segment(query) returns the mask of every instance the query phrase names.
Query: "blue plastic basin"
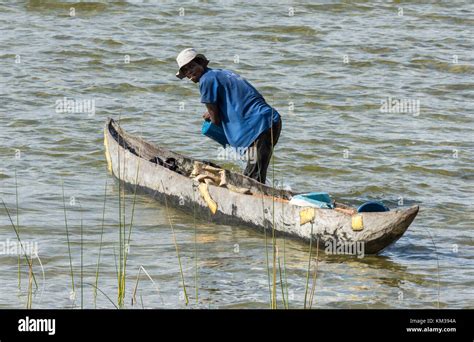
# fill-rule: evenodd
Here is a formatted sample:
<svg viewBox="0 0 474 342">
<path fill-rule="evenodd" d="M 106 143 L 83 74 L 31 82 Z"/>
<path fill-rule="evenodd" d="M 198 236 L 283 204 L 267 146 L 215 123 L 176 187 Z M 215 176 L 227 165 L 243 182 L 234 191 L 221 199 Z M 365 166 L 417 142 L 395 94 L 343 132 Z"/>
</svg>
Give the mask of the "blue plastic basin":
<svg viewBox="0 0 474 342">
<path fill-rule="evenodd" d="M 384 212 L 389 211 L 389 208 L 382 203 L 383 202 L 375 201 L 368 201 L 370 202 L 366 202 L 360 206 L 359 207 L 357 211 L 358 212 Z"/>
</svg>

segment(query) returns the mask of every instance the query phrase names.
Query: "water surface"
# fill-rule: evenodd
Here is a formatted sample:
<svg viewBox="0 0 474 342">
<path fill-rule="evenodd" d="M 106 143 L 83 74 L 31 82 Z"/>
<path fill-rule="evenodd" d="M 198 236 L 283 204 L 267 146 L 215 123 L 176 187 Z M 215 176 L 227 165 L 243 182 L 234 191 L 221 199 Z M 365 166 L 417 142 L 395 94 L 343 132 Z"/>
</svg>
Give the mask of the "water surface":
<svg viewBox="0 0 474 342">
<path fill-rule="evenodd" d="M 382 200 L 392 208 L 419 204 L 422 210 L 402 239 L 379 255 L 359 258 L 319 254 L 315 308 L 435 308 L 438 300 L 441 308 L 472 308 L 474 304 L 473 192 L 474 8 L 473 4 L 404 4 L 401 15 L 400 4 L 311 4 L 295 1 L 264 1 L 254 4 L 238 1 L 172 2 L 135 1 L 75 3 L 32 1 L 3 1 L 0 5 L 0 198 L 6 202 L 15 223 L 18 215 L 22 240 L 37 242 L 46 280 L 37 270 L 39 290 L 34 293 L 33 308 L 80 307 L 80 228 L 83 221 L 83 282 L 94 283 L 99 246 L 105 192 L 107 196 L 99 288 L 115 300 L 117 291 L 114 252 L 118 254 L 118 183 L 106 170 L 101 129 L 107 117 L 121 118 L 124 127 L 152 142 L 193 157 L 217 160 L 218 146 L 199 134 L 203 108 L 197 85 L 176 79 L 175 55 L 182 49 L 193 45 L 211 59 L 211 67 L 232 69 L 254 84 L 283 117 L 283 131 L 276 151 L 275 172 L 277 182 L 296 191 L 327 191 L 336 199 L 358 205 L 369 199 Z M 186 285 L 193 307 L 228 308 L 266 308 L 269 304 L 264 235 L 251 229 L 196 222 L 199 305 L 195 304 L 195 233 L 193 215 L 169 210 L 180 248 Z M 142 274 L 137 294 L 146 308 L 185 308 L 176 254 L 166 208 L 145 195 L 137 197 L 127 273 L 126 304 L 128 308 L 139 266 L 145 267 L 160 291 Z M 309 247 L 298 241 L 278 239 L 280 252 L 285 251 L 290 307 L 303 307 Z M 0 255 L 0 308 L 24 308 L 27 289 L 27 267 L 22 265 L 21 290 L 18 290 L 17 256 Z M 56 113 L 56 102 L 65 97 L 79 101 L 95 100 L 95 113 Z M 71 283 L 62 199 L 62 182 L 65 190 L 77 294 L 75 302 L 70 299 Z M 382 103 L 387 97 L 419 101 L 420 112 L 382 112 Z M 15 240 L 15 234 L 3 207 L 0 213 L 0 241 Z M 84 307 L 94 307 L 92 287 L 84 285 Z M 97 308 L 114 307 L 102 294 L 97 295 Z M 128 191 L 126 221 L 130 220 L 133 194 Z M 18 183 L 19 209 L 16 213 L 15 171 Z M 226 166 L 239 170 L 240 163 L 225 162 Z"/>
</svg>

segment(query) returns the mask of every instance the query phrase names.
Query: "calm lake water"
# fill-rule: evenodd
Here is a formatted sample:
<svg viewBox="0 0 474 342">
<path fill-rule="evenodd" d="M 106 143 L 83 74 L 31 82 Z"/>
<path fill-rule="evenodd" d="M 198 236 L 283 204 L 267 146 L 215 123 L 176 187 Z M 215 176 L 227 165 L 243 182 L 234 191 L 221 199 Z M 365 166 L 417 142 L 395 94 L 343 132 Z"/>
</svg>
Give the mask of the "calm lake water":
<svg viewBox="0 0 474 342">
<path fill-rule="evenodd" d="M 474 178 L 474 4 L 461 4 L 310 4 L 294 1 L 263 1 L 253 5 L 239 1 L 148 1 L 76 3 L 33 1 L 1 1 L 0 7 L 0 196 L 5 202 L 24 242 L 37 243 L 45 279 L 37 259 L 33 260 L 39 289 L 33 293 L 33 308 L 81 307 L 81 219 L 83 228 L 83 308 L 113 308 L 109 300 L 100 292 L 94 305 L 93 288 L 85 283 L 95 283 L 105 193 L 104 233 L 98 287 L 115 302 L 117 298 L 117 279 L 114 253 L 118 255 L 118 182 L 106 170 L 102 129 L 107 117 L 121 118 L 123 127 L 150 141 L 195 158 L 208 158 L 237 170 L 243 165 L 217 160 L 218 145 L 199 134 L 203 109 L 196 84 L 175 78 L 177 52 L 192 45 L 211 59 L 211 67 L 231 69 L 248 79 L 283 116 L 283 130 L 275 155 L 275 180 L 296 191 L 327 191 L 336 199 L 356 206 L 370 199 L 382 200 L 391 208 L 419 204 L 422 210 L 401 240 L 377 256 L 357 257 L 320 255 L 313 308 L 437 308 L 458 308 L 474 308 L 473 182 Z M 218 308 L 268 308 L 269 298 L 264 235 L 247 228 L 196 222 L 196 237 L 192 215 L 170 209 L 179 247 L 191 307 Z M 125 306 L 131 308 L 131 297 L 140 265 L 149 273 L 155 285 L 141 272 L 136 308 L 185 308 L 181 279 L 166 208 L 145 195 L 137 195 L 127 272 Z M 285 249 L 290 307 L 303 308 L 309 247 L 302 242 L 278 239 L 280 254 Z M 25 308 L 28 283 L 27 265 L 21 265 L 21 285 L 18 289 L 18 256 L 4 252 L 0 257 L 0 308 Z M 0 247 L 16 242 L 16 236 L 3 205 L 0 212 Z M 93 111 L 58 112 L 57 103 L 65 98 L 94 105 Z M 73 299 L 62 193 L 64 183 L 76 295 Z M 126 192 L 126 221 L 130 221 L 133 193 Z M 195 296 L 195 263 L 198 267 L 198 305 Z M 16 188 L 18 192 L 18 213 L 16 209 Z"/>
</svg>

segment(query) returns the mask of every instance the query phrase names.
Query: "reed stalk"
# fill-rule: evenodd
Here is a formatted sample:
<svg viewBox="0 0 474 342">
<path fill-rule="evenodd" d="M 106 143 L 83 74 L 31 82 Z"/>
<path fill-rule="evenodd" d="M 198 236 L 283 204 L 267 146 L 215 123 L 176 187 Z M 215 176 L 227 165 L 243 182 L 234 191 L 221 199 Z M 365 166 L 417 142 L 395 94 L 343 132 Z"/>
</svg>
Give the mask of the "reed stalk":
<svg viewBox="0 0 474 342">
<path fill-rule="evenodd" d="M 313 279 L 312 286 L 312 287 L 310 295 L 310 303 L 309 307 L 311 310 L 313 302 L 313 301 L 316 285 L 316 281 L 318 269 L 319 261 L 319 237 L 317 240 L 316 263 Z"/>
<path fill-rule="evenodd" d="M 304 302 L 304 309 L 306 309 L 307 305 L 307 298 L 309 282 L 310 272 L 311 268 L 312 248 L 313 227 L 313 223 L 311 223 L 311 227 L 310 242 L 309 250 L 308 267 L 306 277 L 305 293 Z"/>
<path fill-rule="evenodd" d="M 199 302 L 198 301 L 198 263 L 197 244 L 197 234 L 196 213 L 196 208 L 195 204 L 196 204 L 195 198 L 195 194 L 193 185 L 192 184 L 193 200 L 193 215 L 194 235 L 194 247 L 195 267 L 195 286 L 196 306 Z"/>
<path fill-rule="evenodd" d="M 123 262 L 124 242 L 124 238 L 122 230 L 122 216 L 121 212 L 122 210 L 122 206 L 121 202 L 122 200 L 121 195 L 122 197 L 120 186 L 119 184 L 119 217 L 119 250 L 118 269 L 119 267 L 118 274 L 118 305 L 122 308 L 124 304 L 124 295 L 125 297 L 123 282 Z M 120 179 L 118 183 L 121 183 Z"/>
<path fill-rule="evenodd" d="M 179 250 L 176 238 L 176 236 L 172 222 L 169 212 L 167 201 L 167 197 L 165 188 L 163 183 L 161 180 L 165 202 L 166 211 L 169 221 L 172 232 L 173 239 L 177 256 L 179 265 L 180 272 L 185 300 L 186 307 L 188 305 L 189 301 L 188 296 L 186 291 L 186 287 L 184 278 L 184 274 L 182 269 L 182 265 L 180 257 Z"/>
<path fill-rule="evenodd" d="M 106 293 L 96 286 L 94 284 L 90 283 L 84 283 L 84 284 L 92 286 L 94 288 L 103 294 L 116 309 L 120 309 L 119 308 L 111 299 Z"/>
<path fill-rule="evenodd" d="M 127 241 L 125 245 L 124 256 L 124 264 L 123 281 L 125 285 L 125 279 L 127 262 L 128 258 L 128 252 L 130 247 L 131 235 L 133 224 L 135 210 L 137 194 L 138 182 L 139 168 L 140 164 L 138 164 L 136 173 L 135 182 L 134 195 L 133 199 L 131 216 L 128 235 Z M 124 234 L 125 232 L 125 227 L 124 229 Z"/>
<path fill-rule="evenodd" d="M 286 238 L 287 237 L 283 236 L 283 264 L 284 276 L 286 295 L 286 308 L 289 309 L 289 302 L 288 285 L 288 281 L 286 267 Z M 281 203 L 282 213 L 282 218 L 283 216 L 283 202 Z"/>
<path fill-rule="evenodd" d="M 270 308 L 273 308 L 273 299 L 271 287 L 271 280 L 269 262 L 268 243 L 267 233 L 267 229 L 268 228 L 264 227 L 264 242 L 265 246 L 266 264 L 267 274 L 268 288 L 270 299 Z M 264 200 L 262 196 L 262 208 L 264 212 L 264 206 Z"/>
<path fill-rule="evenodd" d="M 30 259 L 29 264 L 28 283 L 27 296 L 26 309 L 31 309 L 32 307 L 32 294 L 33 276 L 34 278 L 33 271 L 33 259 Z"/>
<path fill-rule="evenodd" d="M 24 248 L 20 238 L 19 232 L 12 219 L 8 209 L 5 203 L 2 198 L 2 203 L 9 218 L 11 224 L 15 232 L 22 251 L 23 251 L 26 260 L 28 264 L 29 269 L 28 278 L 27 299 L 26 306 L 27 310 L 32 308 L 32 300 L 33 282 L 34 282 L 37 290 L 38 287 L 34 273 L 33 268 L 32 259 L 28 258 L 25 248 Z"/>
<path fill-rule="evenodd" d="M 160 293 L 159 289 L 157 285 L 150 275 L 143 266 L 142 264 L 139 268 L 137 275 L 136 283 L 132 294 L 132 298 L 131 303 L 133 307 L 134 303 L 137 303 L 136 296 L 137 290 L 138 288 L 141 271 L 143 270 L 143 272 L 148 278 L 151 281 L 159 295 L 162 303 L 164 303 Z M 143 303 L 142 301 L 142 305 L 143 307 Z"/>
<path fill-rule="evenodd" d="M 426 230 L 429 235 L 435 250 L 435 252 L 437 263 L 437 309 L 441 308 L 440 307 L 440 276 L 439 259 L 437 247 L 435 243 L 434 239 L 431 233 L 427 228 Z"/>
<path fill-rule="evenodd" d="M 268 291 L 269 295 L 269 301 L 270 309 L 272 309 L 272 303 L 273 303 L 272 299 L 271 280 L 269 262 L 268 243 L 267 232 L 267 228 L 264 224 L 264 240 L 265 254 L 266 258 L 265 258 L 267 274 Z M 262 215 L 265 222 L 265 203 L 264 198 L 262 195 Z M 263 194 L 263 189 L 261 185 L 260 186 L 260 192 Z M 261 169 L 257 169 L 259 170 L 258 173 Z"/>
<path fill-rule="evenodd" d="M 83 265 L 83 224 L 82 209 L 82 205 L 81 207 L 81 214 L 80 233 L 80 242 L 81 248 L 80 246 L 81 260 L 81 269 L 80 276 L 81 294 L 81 309 L 83 309 Z"/>
<path fill-rule="evenodd" d="M 124 221 L 122 225 L 122 217 L 125 217 L 122 214 L 122 188 L 123 186 L 121 178 L 121 169 L 122 167 L 120 159 L 120 148 L 117 149 L 118 159 L 118 181 L 119 213 L 119 249 L 118 272 L 117 276 L 118 278 L 118 287 L 117 302 L 119 307 L 122 308 L 124 305 L 124 298 L 125 294 L 123 280 L 123 265 L 124 239 L 124 235 L 122 231 L 122 227 L 125 223 Z M 120 134 L 118 140 L 120 146 Z"/>
<path fill-rule="evenodd" d="M 72 294 L 75 299 L 75 289 L 74 274 L 72 264 L 72 259 L 70 242 L 69 235 L 68 225 L 67 216 L 67 212 L 65 200 L 64 187 L 64 183 L 62 180 L 62 197 L 63 201 L 64 217 L 65 223 L 66 233 L 68 248 L 69 260 L 70 268 L 70 272 L 72 288 Z"/>
<path fill-rule="evenodd" d="M 94 307 L 96 307 L 97 290 L 99 275 L 100 261 L 101 257 L 101 253 L 103 242 L 103 236 L 105 221 L 106 197 L 107 199 L 107 179 L 105 183 L 104 195 L 104 199 L 102 217 L 101 231 L 100 238 L 99 253 L 97 262 L 96 273 L 95 281 L 94 294 Z"/>
<path fill-rule="evenodd" d="M 275 232 L 275 210 L 274 175 L 274 166 L 273 143 L 273 109 L 272 111 L 271 124 L 270 128 L 271 138 L 271 146 L 272 154 L 271 158 L 272 166 L 272 233 L 273 255 L 273 280 L 272 295 L 273 293 L 272 302 L 272 308 L 277 310 L 277 288 L 276 290 L 277 267 L 276 263 L 277 263 L 276 237 Z"/>
<path fill-rule="evenodd" d="M 139 268 L 137 276 L 136 283 L 134 289 L 132 293 L 131 305 L 133 306 L 135 301 L 136 304 L 136 293 L 138 288 L 139 280 L 141 269 L 142 268 Z"/>
<path fill-rule="evenodd" d="M 115 270 L 116 272 L 117 278 L 117 282 L 119 279 L 119 275 L 118 268 L 117 257 L 115 249 L 115 247 L 113 247 L 114 259 Z"/>
<path fill-rule="evenodd" d="M 282 299 L 284 308 L 288 309 L 287 302 L 285 299 L 285 296 L 283 282 L 281 268 L 281 266 L 280 257 L 278 253 L 278 263 L 279 275 L 281 287 Z"/>
<path fill-rule="evenodd" d="M 13 229 L 14 229 L 17 239 L 23 252 L 28 265 L 30 265 L 32 264 L 29 257 L 28 256 L 21 240 L 20 237 L 18 230 L 13 222 L 9 211 L 3 199 L 2 198 L 2 203 L 5 210 L 9 219 Z M 34 272 L 31 270 L 32 275 L 31 275 L 35 285 L 36 290 L 38 287 L 35 276 Z"/>
<path fill-rule="evenodd" d="M 17 176 L 16 167 L 15 169 L 15 182 L 16 202 L 16 226 L 18 230 L 18 233 L 20 233 L 19 216 L 19 202 L 18 189 Z M 18 281 L 18 289 L 21 290 L 21 257 L 19 253 L 18 255 L 18 275 L 17 273 Z"/>
<path fill-rule="evenodd" d="M 41 303 L 42 297 L 44 292 L 45 282 L 45 276 L 44 267 L 39 256 L 37 252 L 36 252 L 34 256 L 38 259 L 39 266 L 41 267 L 42 273 L 42 282 L 43 286 L 41 291 L 40 298 L 39 302 Z"/>
</svg>

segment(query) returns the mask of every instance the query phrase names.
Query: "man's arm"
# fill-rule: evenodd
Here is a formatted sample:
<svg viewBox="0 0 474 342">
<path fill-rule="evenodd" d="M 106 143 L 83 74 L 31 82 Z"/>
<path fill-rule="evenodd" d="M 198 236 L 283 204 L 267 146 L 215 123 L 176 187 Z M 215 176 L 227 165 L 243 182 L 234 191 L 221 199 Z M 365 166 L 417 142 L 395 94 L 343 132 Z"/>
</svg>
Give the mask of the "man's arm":
<svg viewBox="0 0 474 342">
<path fill-rule="evenodd" d="M 203 116 L 204 120 L 209 119 L 213 124 L 218 125 L 220 124 L 219 108 L 216 104 L 212 104 L 206 103 L 205 106 L 206 104 L 207 111 Z"/>
</svg>

